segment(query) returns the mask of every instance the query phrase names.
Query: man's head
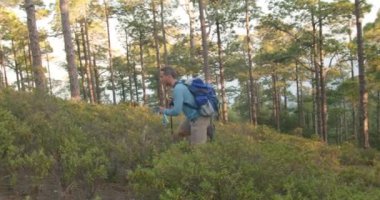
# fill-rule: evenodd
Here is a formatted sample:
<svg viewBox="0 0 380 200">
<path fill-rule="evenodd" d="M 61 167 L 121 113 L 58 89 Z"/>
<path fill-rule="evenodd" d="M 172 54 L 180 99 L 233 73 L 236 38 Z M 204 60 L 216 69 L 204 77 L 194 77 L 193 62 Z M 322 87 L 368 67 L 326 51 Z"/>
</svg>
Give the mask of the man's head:
<svg viewBox="0 0 380 200">
<path fill-rule="evenodd" d="M 166 86 L 173 86 L 175 83 L 177 77 L 177 73 L 176 72 L 172 67 L 167 66 L 162 68 L 161 67 L 160 73 L 160 77 L 161 83 L 165 85 Z"/>
</svg>

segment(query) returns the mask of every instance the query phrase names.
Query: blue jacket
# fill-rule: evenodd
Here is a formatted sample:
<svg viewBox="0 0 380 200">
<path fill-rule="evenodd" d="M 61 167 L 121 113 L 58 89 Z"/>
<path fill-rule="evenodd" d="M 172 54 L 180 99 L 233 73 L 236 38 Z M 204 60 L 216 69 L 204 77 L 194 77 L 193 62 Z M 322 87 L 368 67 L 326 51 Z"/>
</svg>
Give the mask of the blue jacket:
<svg viewBox="0 0 380 200">
<path fill-rule="evenodd" d="M 178 116 L 181 112 L 181 110 L 189 121 L 194 120 L 198 117 L 200 116 L 200 115 L 197 110 L 186 105 L 184 104 L 188 104 L 194 106 L 192 107 L 197 107 L 196 103 L 195 102 L 194 97 L 189 90 L 183 83 L 179 83 L 177 82 L 174 87 L 173 90 L 172 94 L 174 106 L 172 108 L 164 110 L 163 113 L 169 116 Z"/>
</svg>

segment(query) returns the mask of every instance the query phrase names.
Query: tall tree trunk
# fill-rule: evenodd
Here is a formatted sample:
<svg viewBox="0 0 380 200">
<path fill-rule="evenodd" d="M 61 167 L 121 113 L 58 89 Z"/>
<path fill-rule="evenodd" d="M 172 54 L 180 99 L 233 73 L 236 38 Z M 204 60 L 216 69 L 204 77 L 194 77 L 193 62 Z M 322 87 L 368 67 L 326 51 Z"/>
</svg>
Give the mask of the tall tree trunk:
<svg viewBox="0 0 380 200">
<path fill-rule="evenodd" d="M 92 87 L 91 78 L 91 74 L 89 64 L 90 61 L 88 59 L 88 51 L 85 36 L 84 24 L 86 23 L 85 20 L 84 21 L 80 23 L 81 33 L 82 43 L 84 58 L 84 62 L 85 72 L 87 76 L 86 80 L 89 94 L 90 103 L 94 103 L 94 96 L 93 91 L 94 91 Z"/>
<path fill-rule="evenodd" d="M 203 71 L 205 75 L 205 81 L 208 83 L 210 83 L 211 78 L 210 74 L 208 56 L 208 35 L 206 32 L 206 24 L 204 11 L 206 7 L 204 0 L 199 0 L 199 10 L 200 16 L 199 14 L 201 26 L 202 44 L 203 65 Z"/>
<path fill-rule="evenodd" d="M 90 76 L 89 75 L 90 81 L 92 86 L 91 87 L 93 91 L 89 91 L 91 92 L 89 93 L 93 95 L 93 102 L 95 103 L 99 102 L 97 97 L 96 88 L 96 79 L 92 60 L 91 59 L 92 52 L 90 43 L 89 34 L 89 23 L 87 18 L 86 16 L 84 25 L 85 31 L 86 43 L 88 64 Z M 94 51 L 94 55 L 95 55 L 95 52 L 97 51 Z M 95 59 L 95 56 L 94 57 L 93 55 L 94 59 Z"/>
<path fill-rule="evenodd" d="M 21 86 L 19 76 L 19 63 L 17 61 L 17 53 L 15 44 L 13 39 L 11 39 L 11 43 L 14 60 L 15 67 L 16 79 L 17 87 L 18 91 L 21 91 Z"/>
<path fill-rule="evenodd" d="M 7 76 L 4 63 L 5 58 L 2 44 L 1 43 L 1 38 L 0 40 L 0 65 L 1 69 L 0 70 L 1 76 L 1 80 L 0 85 L 1 83 L 1 88 L 4 88 L 8 86 L 7 81 Z"/>
<path fill-rule="evenodd" d="M 160 4 L 161 10 L 160 15 L 161 13 L 161 25 L 162 35 L 164 51 L 164 65 L 167 66 L 169 65 L 168 54 L 167 45 L 166 32 L 165 28 L 164 11 L 164 5 L 163 0 L 160 0 Z M 166 88 L 160 82 L 161 88 L 162 93 L 163 91 L 163 98 L 165 103 L 169 102 L 166 100 L 165 102 L 165 99 L 168 99 L 168 93 Z M 166 107 L 168 106 L 167 104 Z"/>
<path fill-rule="evenodd" d="M 141 71 L 142 81 L 143 97 L 143 104 L 146 105 L 147 103 L 146 87 L 145 84 L 145 73 L 144 64 L 143 47 L 143 35 L 140 30 L 139 46 L 140 50 L 140 59 Z"/>
<path fill-rule="evenodd" d="M 260 82 L 259 84 L 256 80 L 254 83 L 255 99 L 255 111 L 257 114 L 258 116 L 258 112 L 259 114 L 261 109 L 262 111 L 263 103 L 259 103 L 261 102 L 260 97 L 261 99 L 260 92 Z"/>
<path fill-rule="evenodd" d="M 216 73 L 216 69 L 214 72 L 215 79 L 216 85 L 215 86 L 218 90 L 220 88 L 219 85 L 220 82 L 218 74 Z M 218 61 L 216 62 L 219 62 L 219 58 L 218 56 Z"/>
<path fill-rule="evenodd" d="M 303 77 L 303 73 L 301 73 L 300 82 L 299 81 L 300 87 L 299 91 L 300 93 L 300 105 L 301 121 L 301 127 L 304 128 L 305 128 L 306 121 L 305 116 L 304 105 L 303 88 L 303 82 L 304 78 Z"/>
<path fill-rule="evenodd" d="M 133 86 L 133 75 L 132 73 L 131 66 L 129 66 L 128 82 L 129 97 L 130 97 L 129 99 L 131 103 L 134 102 Z"/>
<path fill-rule="evenodd" d="M 98 90 L 100 87 L 99 73 L 98 71 L 96 61 L 97 63 L 97 56 L 96 51 L 95 49 L 92 53 L 92 56 L 90 56 L 91 66 L 91 70 L 92 76 L 91 74 L 92 79 L 92 83 L 94 90 L 95 102 L 100 104 L 101 102 L 101 98 L 102 97 L 98 96 Z M 92 57 L 92 61 L 91 59 Z"/>
<path fill-rule="evenodd" d="M 25 89 L 25 81 L 23 73 L 23 69 L 22 65 L 20 65 L 19 72 L 20 77 L 21 89 L 23 91 L 25 91 L 26 87 Z M 27 66 L 26 62 L 24 67 L 25 71 L 27 70 Z"/>
<path fill-rule="evenodd" d="M 246 84 L 247 94 L 247 100 L 248 106 L 250 106 L 252 95 L 251 96 L 252 89 L 250 87 L 250 83 L 248 80 Z M 248 109 L 249 119 L 250 119 L 250 123 L 252 123 L 253 119 L 252 121 L 252 110 L 250 109 Z"/>
<path fill-rule="evenodd" d="M 339 118 L 337 118 L 335 122 L 336 126 L 335 126 L 336 144 L 340 145 L 340 141 L 341 135 L 340 131 L 341 123 L 341 119 Z"/>
<path fill-rule="evenodd" d="M 46 55 L 47 68 L 48 72 L 48 77 L 49 91 L 50 95 L 53 95 L 52 86 L 52 82 L 51 75 L 50 64 L 49 55 L 47 52 Z"/>
<path fill-rule="evenodd" d="M 132 76 L 131 64 L 129 50 L 128 35 L 128 31 L 125 27 L 124 31 L 125 29 L 126 39 L 126 52 L 127 66 L 127 70 L 129 82 L 129 86 L 128 90 L 129 88 L 130 101 L 133 102 L 134 100 L 133 91 L 132 80 L 133 74 Z"/>
<path fill-rule="evenodd" d="M 354 64 L 353 59 L 354 61 L 354 55 L 352 55 L 352 51 L 350 49 L 349 53 L 349 57 L 351 69 L 351 79 L 354 80 Z M 348 28 L 348 32 L 349 44 L 352 43 L 352 37 L 351 33 L 352 33 L 350 25 Z"/>
<path fill-rule="evenodd" d="M 3 70 L 2 68 L 3 72 L 4 80 L 4 84 L 6 88 L 9 86 L 8 81 L 6 69 L 4 65 L 3 66 Z"/>
<path fill-rule="evenodd" d="M 315 76 L 313 77 L 311 81 L 312 88 L 312 92 L 313 106 L 311 115 L 312 125 L 314 132 L 315 135 L 320 138 L 319 132 L 318 121 L 318 108 L 317 103 L 318 105 L 317 93 Z"/>
<path fill-rule="evenodd" d="M 352 103 L 352 128 L 353 136 L 356 140 L 358 135 L 357 131 L 356 120 L 356 107 L 355 103 Z M 351 80 L 354 81 L 354 61 L 353 63 L 354 58 L 353 58 L 354 56 L 350 50 L 349 54 L 350 58 L 351 74 Z M 349 43 L 352 43 L 351 29 L 349 26 L 348 31 Z"/>
<path fill-rule="evenodd" d="M 224 75 L 224 66 L 222 58 L 222 43 L 221 41 L 220 26 L 218 18 L 216 21 L 217 31 L 217 35 L 218 53 L 218 57 L 220 76 L 221 93 L 222 103 L 222 110 L 221 117 L 222 115 L 222 120 L 224 123 L 228 122 L 228 113 L 227 109 L 228 109 L 227 105 L 227 101 L 225 88 Z"/>
<path fill-rule="evenodd" d="M 320 95 L 321 97 L 320 88 L 320 68 L 317 59 L 317 54 L 318 48 L 317 41 L 316 24 L 315 20 L 314 11 L 311 13 L 312 17 L 312 27 L 313 37 L 312 56 L 315 73 L 315 77 L 314 78 L 315 82 L 314 86 L 315 90 L 314 94 L 315 94 L 314 100 L 315 98 L 315 119 L 316 123 L 315 125 L 315 129 L 318 134 L 320 139 L 323 141 L 322 129 L 321 110 L 321 104 Z"/>
<path fill-rule="evenodd" d="M 344 137 L 343 135 L 344 140 L 346 140 L 347 134 L 348 133 L 347 126 L 348 122 L 347 124 L 347 117 L 346 110 L 347 108 L 345 100 L 343 98 L 342 102 L 343 106 L 343 112 L 344 110 L 343 117 L 343 122 L 342 122 Z"/>
<path fill-rule="evenodd" d="M 126 97 L 126 92 L 127 88 L 126 86 L 127 80 L 125 76 L 124 72 L 121 72 L 121 73 L 115 76 L 117 80 L 120 80 L 118 84 L 120 85 L 120 88 L 121 86 L 119 93 L 119 97 L 121 94 L 121 99 L 118 101 L 121 102 L 125 103 L 127 98 Z"/>
<path fill-rule="evenodd" d="M 85 58 L 85 65 L 87 77 L 87 85 L 89 93 L 90 99 L 90 103 L 95 103 L 96 101 L 94 88 L 93 81 L 93 75 L 91 71 L 91 65 L 92 67 L 91 60 L 91 53 L 88 38 L 89 40 L 88 36 L 87 19 L 85 18 L 83 22 L 82 24 L 81 22 L 81 32 L 83 45 L 83 49 Z"/>
<path fill-rule="evenodd" d="M 121 90 L 122 102 L 124 102 L 125 104 L 126 100 L 126 83 L 123 81 L 121 81 Z"/>
<path fill-rule="evenodd" d="M 46 78 L 44 72 L 44 70 L 42 64 L 41 54 L 39 42 L 39 35 L 36 24 L 35 12 L 35 8 L 33 2 L 33 0 L 25 0 L 24 2 L 27 15 L 27 23 L 29 35 L 30 44 L 33 58 L 32 60 L 33 62 L 34 81 L 36 85 L 36 89 L 39 94 L 46 94 L 47 92 Z"/>
<path fill-rule="evenodd" d="M 99 104 L 101 104 L 101 93 L 100 82 L 99 78 L 100 78 L 99 72 L 98 70 L 96 61 L 95 56 L 95 52 L 93 52 L 93 74 L 94 72 L 93 78 L 94 76 L 93 81 L 94 79 L 95 83 L 93 83 L 95 87 L 96 97 L 98 105 Z"/>
<path fill-rule="evenodd" d="M 346 113 L 347 107 L 347 101 L 343 98 L 339 101 L 341 102 L 341 106 L 343 110 L 343 116 L 341 118 L 341 125 L 340 123 L 341 129 L 341 134 L 342 132 L 341 138 L 341 142 L 343 142 L 347 140 L 348 131 L 347 112 Z M 341 78 L 341 80 L 345 80 L 344 68 L 340 68 Z"/>
<path fill-rule="evenodd" d="M 193 1 L 191 0 L 187 0 L 187 11 L 189 18 L 189 25 L 190 33 L 189 31 L 190 43 L 190 62 L 193 66 L 194 65 L 196 64 L 195 55 L 195 36 L 194 32 L 195 32 L 194 24 L 195 19 L 194 18 L 194 10 Z"/>
<path fill-rule="evenodd" d="M 277 75 L 275 71 L 273 72 L 272 73 L 272 89 L 273 113 L 273 120 L 274 120 L 277 131 L 280 131 L 280 110 L 279 106 L 280 106 L 279 102 L 280 102 L 278 89 L 277 88 Z"/>
<path fill-rule="evenodd" d="M 30 42 L 28 39 L 28 59 L 31 67 L 30 70 L 30 74 L 28 74 L 28 87 L 30 88 L 34 88 L 35 86 L 34 78 L 35 80 L 35 78 L 33 70 L 32 55 Z"/>
<path fill-rule="evenodd" d="M 66 58 L 68 66 L 69 79 L 70 84 L 71 98 L 76 101 L 80 100 L 80 91 L 78 79 L 78 74 L 77 67 L 75 62 L 75 58 L 74 47 L 72 42 L 72 38 L 70 25 L 70 21 L 68 7 L 68 0 L 60 0 L 61 21 L 62 25 L 62 30 L 64 38 L 65 50 L 66 54 Z"/>
<path fill-rule="evenodd" d="M 160 4 L 161 10 L 160 15 L 161 13 L 161 26 L 163 42 L 164 52 L 164 63 L 166 67 L 169 64 L 168 57 L 167 43 L 166 36 L 165 24 L 163 23 L 165 22 L 164 17 L 164 9 L 163 0 L 160 0 Z"/>
<path fill-rule="evenodd" d="M 137 73 L 136 66 L 137 65 L 133 64 L 133 68 L 134 72 L 133 70 L 134 78 L 135 91 L 136 97 L 136 101 L 137 105 L 139 103 L 139 99 L 138 86 Z"/>
<path fill-rule="evenodd" d="M 159 74 L 161 69 L 160 53 L 160 49 L 158 36 L 158 32 L 156 14 L 156 7 L 155 0 L 152 0 L 152 4 L 153 20 L 153 28 L 154 42 L 156 54 L 156 58 L 157 74 Z M 157 94 L 160 106 L 164 106 L 164 102 L 163 87 L 160 80 L 159 76 L 155 76 L 157 77 Z"/>
<path fill-rule="evenodd" d="M 75 38 L 77 49 L 78 58 L 79 62 L 79 69 L 81 80 L 81 90 L 82 90 L 81 94 L 83 94 L 83 98 L 86 102 L 87 100 L 87 92 L 85 86 L 85 67 L 83 65 L 82 59 L 82 55 L 80 45 L 81 47 L 79 37 L 77 33 L 75 33 Z"/>
<path fill-rule="evenodd" d="M 247 52 L 249 68 L 249 81 L 251 92 L 250 91 L 251 96 L 249 104 L 252 119 L 251 123 L 255 126 L 257 126 L 257 122 L 256 103 L 255 98 L 256 100 L 254 89 L 253 69 L 252 57 L 251 52 L 251 47 L 250 28 L 250 18 L 248 0 L 245 0 L 245 14 L 246 22 L 245 20 L 246 30 L 247 48 Z"/>
<path fill-rule="evenodd" d="M 27 61 L 29 61 L 27 52 L 26 51 L 27 45 L 24 44 L 23 50 L 23 54 L 25 66 L 26 78 L 22 84 L 23 84 L 24 91 L 26 91 L 27 87 L 26 89 L 25 81 L 28 85 L 29 88 L 29 80 L 30 82 L 29 78 L 30 79 L 29 75 L 30 67 L 30 63 Z"/>
<path fill-rule="evenodd" d="M 296 93 L 297 101 L 298 119 L 298 126 L 304 129 L 305 126 L 304 121 L 303 100 L 302 102 L 302 79 L 300 79 L 299 75 L 300 73 L 298 63 L 296 60 Z"/>
<path fill-rule="evenodd" d="M 114 78 L 113 64 L 112 61 L 112 54 L 110 34 L 109 16 L 109 9 L 106 0 L 104 0 L 104 6 L 106 21 L 107 30 L 108 42 L 109 65 L 110 77 L 111 87 L 113 100 L 113 104 L 116 104 L 116 90 Z"/>
<path fill-rule="evenodd" d="M 320 92 L 321 112 L 320 110 L 321 116 L 321 132 L 324 143 L 328 143 L 327 120 L 327 99 L 326 95 L 325 78 L 324 60 L 323 51 L 323 26 L 321 14 L 319 14 L 319 49 L 318 47 L 319 55 L 319 70 L 320 76 L 319 74 L 320 82 Z M 319 9 L 320 11 L 321 7 L 319 4 Z"/>
<path fill-rule="evenodd" d="M 363 39 L 362 32 L 361 15 L 360 0 L 355 0 L 355 15 L 356 19 L 357 37 L 357 51 L 358 57 L 359 79 L 359 92 L 360 96 L 359 103 L 359 121 L 360 145 L 364 148 L 369 148 L 370 146 L 369 140 L 368 125 L 368 94 L 366 86 L 365 71 L 364 60 Z"/>
</svg>

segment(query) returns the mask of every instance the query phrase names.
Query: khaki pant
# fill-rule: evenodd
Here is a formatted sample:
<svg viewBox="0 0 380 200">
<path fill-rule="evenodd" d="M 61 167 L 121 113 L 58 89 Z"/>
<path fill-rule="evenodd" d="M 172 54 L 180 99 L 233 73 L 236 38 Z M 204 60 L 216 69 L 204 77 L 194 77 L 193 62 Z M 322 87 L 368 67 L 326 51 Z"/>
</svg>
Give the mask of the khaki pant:
<svg viewBox="0 0 380 200">
<path fill-rule="evenodd" d="M 177 136 L 176 140 L 181 139 L 187 139 L 192 145 L 195 144 L 202 144 L 207 142 L 207 128 L 210 124 L 210 118 L 201 116 L 194 120 L 195 121 L 184 120 L 180 125 L 177 132 L 178 132 L 178 136 Z"/>
</svg>

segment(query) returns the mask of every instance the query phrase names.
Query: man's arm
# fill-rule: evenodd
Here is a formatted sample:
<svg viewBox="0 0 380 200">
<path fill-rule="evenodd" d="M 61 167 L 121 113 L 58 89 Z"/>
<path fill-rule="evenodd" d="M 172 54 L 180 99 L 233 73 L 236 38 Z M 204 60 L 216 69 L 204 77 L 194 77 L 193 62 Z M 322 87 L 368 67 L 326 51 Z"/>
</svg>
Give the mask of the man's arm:
<svg viewBox="0 0 380 200">
<path fill-rule="evenodd" d="M 186 86 L 178 85 L 174 88 L 173 93 L 174 105 L 173 107 L 169 109 L 166 109 L 162 112 L 165 114 L 171 116 L 176 116 L 180 114 L 182 112 L 184 99 L 184 88 L 182 88 Z"/>
</svg>

